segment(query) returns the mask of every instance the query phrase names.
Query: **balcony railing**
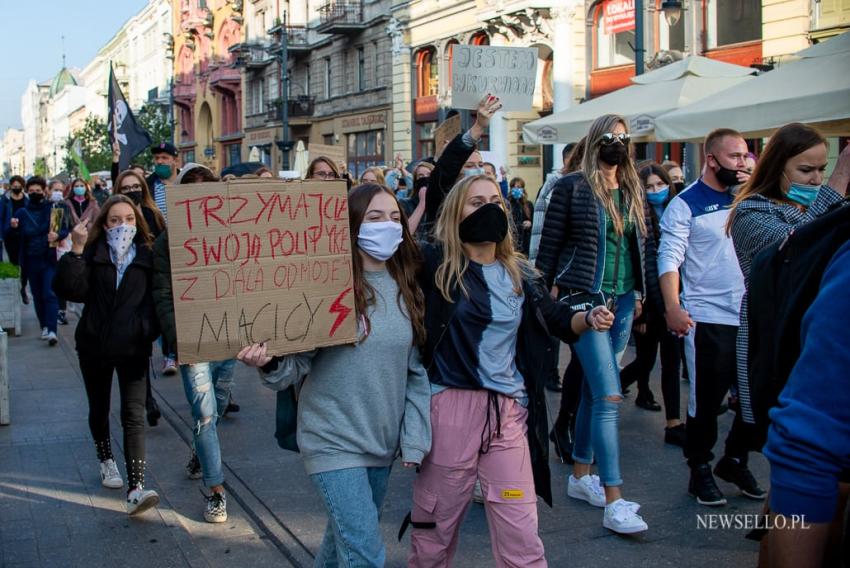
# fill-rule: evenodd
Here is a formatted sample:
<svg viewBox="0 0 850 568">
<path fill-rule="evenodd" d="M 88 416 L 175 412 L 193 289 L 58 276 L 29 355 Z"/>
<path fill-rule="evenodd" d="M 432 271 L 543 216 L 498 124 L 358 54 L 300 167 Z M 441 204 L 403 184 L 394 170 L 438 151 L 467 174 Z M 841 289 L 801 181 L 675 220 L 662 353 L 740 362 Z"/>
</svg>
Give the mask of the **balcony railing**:
<svg viewBox="0 0 850 568">
<path fill-rule="evenodd" d="M 315 106 L 315 97 L 300 95 L 296 97 L 288 99 L 288 115 L 290 118 L 305 117 L 309 117 L 314 114 Z M 268 102 L 268 120 L 280 120 L 280 111 L 281 99 L 273 99 Z"/>
<path fill-rule="evenodd" d="M 240 43 L 234 45 L 229 48 L 229 52 L 233 55 L 232 67 L 255 69 L 264 67 L 273 62 L 274 60 L 268 46 L 257 43 Z"/>
<path fill-rule="evenodd" d="M 365 27 L 363 20 L 363 8 L 360 0 L 335 0 L 326 3 L 319 8 L 320 16 L 320 25 L 316 28 L 319 33 L 342 34 L 356 33 L 362 31 Z"/>
</svg>

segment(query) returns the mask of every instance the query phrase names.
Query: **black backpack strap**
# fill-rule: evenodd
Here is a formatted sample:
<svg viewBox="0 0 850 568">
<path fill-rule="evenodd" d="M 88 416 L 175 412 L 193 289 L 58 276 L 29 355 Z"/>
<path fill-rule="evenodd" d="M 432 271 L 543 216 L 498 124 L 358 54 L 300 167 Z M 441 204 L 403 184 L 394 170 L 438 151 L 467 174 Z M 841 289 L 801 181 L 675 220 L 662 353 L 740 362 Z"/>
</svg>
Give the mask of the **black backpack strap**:
<svg viewBox="0 0 850 568">
<path fill-rule="evenodd" d="M 398 541 L 401 541 L 408 527 L 411 526 L 416 529 L 432 529 L 436 528 L 436 522 L 419 522 L 413 521 L 411 516 L 411 512 L 408 512 L 403 521 L 398 534 Z"/>
</svg>

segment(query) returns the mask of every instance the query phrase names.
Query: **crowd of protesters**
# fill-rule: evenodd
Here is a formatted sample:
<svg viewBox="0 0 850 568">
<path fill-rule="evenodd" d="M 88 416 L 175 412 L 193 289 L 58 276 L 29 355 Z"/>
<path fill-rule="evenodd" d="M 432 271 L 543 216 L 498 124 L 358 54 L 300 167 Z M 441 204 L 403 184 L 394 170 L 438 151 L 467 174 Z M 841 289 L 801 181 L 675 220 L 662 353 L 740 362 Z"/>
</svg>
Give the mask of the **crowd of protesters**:
<svg viewBox="0 0 850 568">
<path fill-rule="evenodd" d="M 827 181 L 828 143 L 814 128 L 792 123 L 775 131 L 757 157 L 737 131 L 723 127 L 706 135 L 702 173 L 688 181 L 677 162 L 636 161 L 627 120 L 615 114 L 596 118 L 583 139 L 564 148 L 562 168 L 548 177 L 532 202 L 524 180 L 483 161 L 478 146 L 501 103 L 489 95 L 480 103 L 473 126 L 448 143 L 438 156 L 407 165 L 399 154 L 390 167 L 369 166 L 356 181 L 342 164 L 320 155 L 310 163 L 304 179 L 348 181 L 355 309 L 360 327 L 356 344 L 272 357 L 264 343 L 245 346 L 235 359 L 181 365 L 174 312 L 168 240 L 167 192 L 220 180 L 206 165 L 180 162 L 176 147 L 164 141 L 151 149 L 156 167 L 150 175 L 139 165 L 119 172 L 120 146 L 114 146 L 111 197 L 101 182 L 12 177 L 0 202 L 0 229 L 9 261 L 21 267 L 21 299 L 34 305 L 46 344 L 56 346 L 68 305 L 83 305 L 74 338 L 89 404 L 89 423 L 104 487 L 125 487 L 110 446 L 109 417 L 113 373 L 118 375 L 129 515 L 157 506 L 158 494 L 145 488 L 145 420 L 154 427 L 161 414 L 151 392 L 151 355 L 158 344 L 165 375 L 180 373 L 193 418 L 192 449 L 185 472 L 209 488 L 203 515 L 212 524 L 228 519 L 218 421 L 240 408 L 231 395 L 236 362 L 257 368 L 261 382 L 290 404 L 291 431 L 330 519 L 315 565 L 384 566 L 386 555 L 379 524 L 393 461 L 417 470 L 406 528 L 413 527 L 409 566 L 449 566 L 458 545 L 459 526 L 474 497 L 486 508 L 494 559 L 499 566 L 547 566 L 536 515 L 538 496 L 552 506 L 549 452 L 573 467 L 566 480 L 567 496 L 602 510 L 602 526 L 621 535 L 650 530 L 637 502 L 626 500 L 620 466 L 619 411 L 633 385 L 638 408 L 665 413 L 664 443 L 681 447 L 691 476 L 686 490 L 701 506 L 720 507 L 728 502 L 716 478 L 735 486 L 746 499 L 765 500 L 764 515 L 805 515 L 812 531 L 774 530 L 761 542 L 764 563 L 802 567 L 836 555 L 850 479 L 850 355 L 841 326 L 850 315 L 850 208 L 844 207 L 850 180 L 850 149 L 844 149 Z M 806 268 L 805 279 L 764 289 L 791 254 Z M 749 471 L 748 456 L 763 451 L 771 463 L 770 491 Z M 712 466 L 720 416 L 727 407 L 735 413 L 721 458 Z M 560 409 L 550 432 L 545 389 L 560 392 Z M 650 380 L 660 350 L 661 406 L 654 396 Z M 558 373 L 560 342 L 569 344 L 570 359 L 563 377 Z M 689 393 L 684 417 L 680 405 L 683 372 Z M 793 304 L 780 323 L 771 309 Z M 635 359 L 622 361 L 631 338 Z M 252 177 L 276 177 L 264 167 Z M 762 361 L 774 365 L 767 381 Z"/>
</svg>

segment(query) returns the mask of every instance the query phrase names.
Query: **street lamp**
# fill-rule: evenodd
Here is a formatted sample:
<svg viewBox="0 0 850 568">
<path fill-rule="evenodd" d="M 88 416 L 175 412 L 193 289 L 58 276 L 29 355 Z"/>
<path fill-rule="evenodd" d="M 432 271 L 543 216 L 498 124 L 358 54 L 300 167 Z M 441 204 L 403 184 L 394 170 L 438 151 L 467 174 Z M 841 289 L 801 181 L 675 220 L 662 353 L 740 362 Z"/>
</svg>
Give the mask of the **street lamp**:
<svg viewBox="0 0 850 568">
<path fill-rule="evenodd" d="M 661 9 L 663 13 L 668 26 L 672 27 L 676 25 L 680 19 L 683 7 L 681 0 L 664 0 L 661 5 Z"/>
</svg>

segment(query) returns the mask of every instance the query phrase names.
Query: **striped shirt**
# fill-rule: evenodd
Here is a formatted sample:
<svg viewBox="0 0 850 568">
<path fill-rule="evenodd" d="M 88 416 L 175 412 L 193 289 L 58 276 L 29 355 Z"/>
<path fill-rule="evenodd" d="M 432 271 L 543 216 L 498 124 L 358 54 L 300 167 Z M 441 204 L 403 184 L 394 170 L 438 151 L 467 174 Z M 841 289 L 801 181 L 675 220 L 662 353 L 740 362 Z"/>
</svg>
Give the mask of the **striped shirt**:
<svg viewBox="0 0 850 568">
<path fill-rule="evenodd" d="M 164 219 L 167 222 L 166 184 L 159 178 L 155 176 L 153 186 L 154 200 Z"/>
</svg>

